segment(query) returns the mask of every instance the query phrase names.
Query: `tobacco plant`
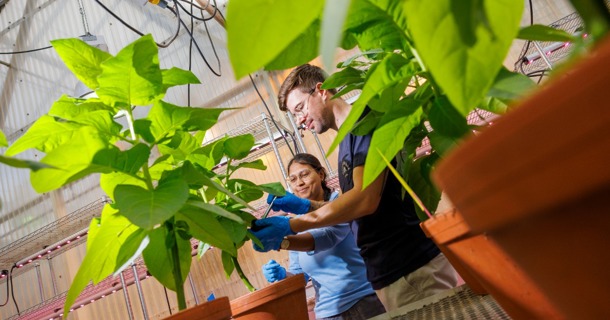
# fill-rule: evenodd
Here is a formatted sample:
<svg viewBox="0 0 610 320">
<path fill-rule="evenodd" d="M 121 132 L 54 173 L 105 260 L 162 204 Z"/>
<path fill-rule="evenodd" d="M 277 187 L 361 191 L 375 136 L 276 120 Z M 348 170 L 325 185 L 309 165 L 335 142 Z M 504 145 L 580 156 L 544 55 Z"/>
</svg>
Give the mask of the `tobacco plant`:
<svg viewBox="0 0 610 320">
<path fill-rule="evenodd" d="M 114 56 L 89 45 L 78 39 L 64 39 L 52 41 L 52 45 L 66 65 L 82 83 L 95 91 L 96 96 L 84 99 L 64 95 L 54 102 L 47 114 L 39 118 L 24 135 L 8 148 L 4 159 L 31 148 L 45 153 L 37 170 L 31 172 L 31 184 L 37 192 L 48 192 L 92 174 L 100 174 L 100 186 L 112 201 L 103 208 L 101 216 L 92 220 L 89 229 L 86 254 L 68 292 L 64 308 L 64 318 L 80 293 L 91 280 L 95 284 L 112 274 L 116 275 L 141 256 L 149 272 L 164 286 L 177 293 L 179 309 L 187 308 L 183 286 L 190 269 L 195 244 L 199 241 L 199 248 L 212 246 L 222 250 L 222 260 L 228 277 L 235 268 L 250 290 L 254 290 L 237 263 L 237 250 L 253 236 L 246 230 L 254 218 L 246 209 L 252 209 L 247 203 L 261 197 L 264 192 L 281 195 L 285 192 L 280 183 L 257 185 L 247 180 L 230 178 L 234 172 L 242 168 L 266 170 L 261 160 L 244 161 L 255 144 L 253 135 L 225 137 L 204 145 L 203 140 L 206 131 L 214 125 L 223 109 L 209 109 L 178 106 L 162 100 L 172 86 L 200 83 L 194 73 L 176 68 L 160 69 L 157 46 L 149 34 L 128 45 Z M 211 170 L 217 165 L 224 165 L 224 173 L 218 174 Z M 146 115 L 134 120 L 134 114 Z"/>
<path fill-rule="evenodd" d="M 262 0 L 231 0 L 228 6 L 227 19 L 231 24 L 228 33 L 229 54 L 237 78 L 262 67 L 270 70 L 291 68 L 310 61 L 320 54 L 327 70 L 331 68 L 336 48 L 349 49 L 358 47 L 360 54 L 338 64 L 339 71 L 326 80 L 322 88 L 339 88 L 337 97 L 358 89 L 360 94 L 328 151 L 332 152 L 349 131 L 358 134 L 372 133 L 371 144 L 381 151 L 367 154 L 363 185 L 368 185 L 387 167 L 383 159 L 396 159 L 400 173 L 432 212 L 440 200 L 440 191 L 432 184 L 429 176 L 437 160 L 461 142 L 464 137 L 479 129 L 467 123 L 467 116 L 482 109 L 499 115 L 508 110 L 511 102 L 533 88 L 535 83 L 523 75 L 512 72 L 503 67 L 503 62 L 514 39 L 554 41 L 574 41 L 574 35 L 542 25 L 520 28 L 524 2 L 508 0 L 457 1 L 453 0 L 352 0 L 292 2 L 267 7 Z M 583 5 L 589 14 L 582 14 L 586 21 L 606 14 L 601 0 L 574 1 L 573 3 L 597 3 L 599 6 Z M 425 141 L 430 141 L 431 153 L 417 158 L 416 150 Z M 263 5 L 267 9 L 257 15 L 247 14 Z M 366 107 L 371 110 L 365 117 L 361 118 Z M 416 206 L 422 220 L 427 219 Z"/>
</svg>

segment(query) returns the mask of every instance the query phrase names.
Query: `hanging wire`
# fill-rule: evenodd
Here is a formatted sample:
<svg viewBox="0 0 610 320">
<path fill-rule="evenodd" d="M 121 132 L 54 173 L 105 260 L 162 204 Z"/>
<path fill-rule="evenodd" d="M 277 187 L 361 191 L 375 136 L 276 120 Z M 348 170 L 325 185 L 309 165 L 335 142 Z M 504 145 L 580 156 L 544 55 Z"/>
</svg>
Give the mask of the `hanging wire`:
<svg viewBox="0 0 610 320">
<path fill-rule="evenodd" d="M 81 15 L 83 26 L 85 33 L 85 35 L 91 35 L 89 31 L 89 28 L 87 20 L 86 14 L 82 0 L 78 0 L 79 8 L 80 13 Z"/>
<path fill-rule="evenodd" d="M 40 51 L 52 48 L 52 46 L 49 46 L 45 47 L 34 49 L 20 51 L 6 52 L 0 52 L 0 55 L 4 55 L 19 54 L 31 53 L 32 52 Z"/>
<path fill-rule="evenodd" d="M 193 34 L 182 20 L 178 19 L 180 24 L 182 24 L 191 38 L 197 50 L 204 61 L 209 70 L 215 75 L 219 77 L 222 77 L 221 71 L 221 67 L 220 60 L 218 56 L 212 40 L 208 29 L 206 24 L 206 29 L 210 43 L 217 61 L 218 71 L 213 69 L 203 53 L 198 43 L 194 38 Z M 174 9 L 167 6 L 168 9 L 173 12 L 179 12 L 178 8 Z M 177 0 L 175 0 L 172 2 L 177 3 Z"/>
<path fill-rule="evenodd" d="M 126 27 L 128 28 L 138 35 L 142 36 L 145 34 L 140 31 L 126 22 L 111 10 L 107 7 L 99 0 L 95 0 L 101 7 Z M 181 21 L 178 10 L 174 10 L 169 7 L 167 8 L 173 13 L 174 13 L 178 21 L 177 27 L 173 37 L 165 44 L 156 43 L 158 47 L 162 48 L 166 48 L 173 43 L 176 38 L 178 37 L 180 30 Z"/>
<path fill-rule="evenodd" d="M 178 6 L 193 19 L 201 21 L 208 21 L 214 18 L 219 11 L 216 5 L 216 0 L 214 0 L 214 11 L 211 15 L 210 17 L 205 18 L 203 12 L 210 4 L 209 0 L 205 7 L 201 8 L 203 7 L 198 6 L 191 1 L 187 1 L 191 6 L 191 11 L 189 12 L 178 0 L 176 3 L 177 7 Z M 192 7 L 194 7 L 200 10 L 201 12 L 201 18 L 196 16 L 192 13 Z"/>
<path fill-rule="evenodd" d="M 270 109 L 267 104 L 260 92 L 251 74 L 248 75 L 255 90 L 267 111 L 270 119 L 284 140 L 292 155 L 293 157 L 295 154 L 295 152 L 290 145 L 286 137 L 286 134 L 282 131 L 272 115 Z M 293 142 L 295 137 L 293 135 Z M 273 139 L 273 137 L 270 138 Z"/>
<path fill-rule="evenodd" d="M 517 63 L 519 63 L 519 67 L 522 74 L 526 74 L 523 68 L 524 63 L 523 59 L 527 53 L 529 49 L 531 42 L 530 40 L 527 40 L 525 50 L 523 50 L 523 55 L 518 58 Z M 531 27 L 534 23 L 533 9 L 533 5 L 532 0 L 529 0 L 530 14 L 530 25 Z"/>
</svg>

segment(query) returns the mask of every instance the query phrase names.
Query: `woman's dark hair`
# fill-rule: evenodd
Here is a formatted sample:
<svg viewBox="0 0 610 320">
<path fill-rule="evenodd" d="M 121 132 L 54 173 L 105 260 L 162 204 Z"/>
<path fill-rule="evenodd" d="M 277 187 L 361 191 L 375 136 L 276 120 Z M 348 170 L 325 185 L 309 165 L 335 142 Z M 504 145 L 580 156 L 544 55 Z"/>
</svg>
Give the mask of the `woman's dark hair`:
<svg viewBox="0 0 610 320">
<path fill-rule="evenodd" d="M 329 201 L 332 191 L 327 185 L 326 179 L 328 175 L 325 168 L 321 164 L 317 157 L 313 155 L 306 153 L 297 153 L 289 162 L 287 168 L 289 169 L 292 164 L 296 162 L 297 163 L 311 166 L 315 171 L 319 173 L 323 173 L 323 178 L 321 184 L 324 191 L 324 201 Z"/>
</svg>

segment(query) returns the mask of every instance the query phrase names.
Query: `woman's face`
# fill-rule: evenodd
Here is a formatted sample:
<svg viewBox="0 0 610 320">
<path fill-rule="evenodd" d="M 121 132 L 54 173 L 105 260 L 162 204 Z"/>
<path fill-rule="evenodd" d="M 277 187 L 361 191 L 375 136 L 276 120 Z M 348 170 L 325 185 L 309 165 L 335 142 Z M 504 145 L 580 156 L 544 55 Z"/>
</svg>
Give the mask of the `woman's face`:
<svg viewBox="0 0 610 320">
<path fill-rule="evenodd" d="M 302 198 L 306 198 L 311 200 L 324 201 L 324 192 L 322 185 L 323 173 L 319 173 L 310 165 L 295 162 L 287 169 L 289 170 L 288 181 L 294 194 Z"/>
</svg>

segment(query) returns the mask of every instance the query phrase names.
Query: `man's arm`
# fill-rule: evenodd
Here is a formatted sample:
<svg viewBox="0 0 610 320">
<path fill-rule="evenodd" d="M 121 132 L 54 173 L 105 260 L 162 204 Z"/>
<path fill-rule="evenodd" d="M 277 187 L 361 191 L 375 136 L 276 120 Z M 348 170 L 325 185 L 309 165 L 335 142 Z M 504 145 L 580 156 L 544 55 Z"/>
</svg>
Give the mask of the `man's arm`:
<svg viewBox="0 0 610 320">
<path fill-rule="evenodd" d="M 290 229 L 295 232 L 302 232 L 310 229 L 323 227 L 351 221 L 358 218 L 368 215 L 374 212 L 379 204 L 387 171 L 387 169 L 378 176 L 366 189 L 362 190 L 364 166 L 358 166 L 353 169 L 354 188 L 344 193 L 335 200 L 319 208 L 304 215 L 300 215 L 290 220 Z"/>
</svg>

